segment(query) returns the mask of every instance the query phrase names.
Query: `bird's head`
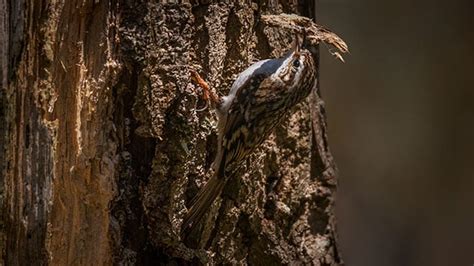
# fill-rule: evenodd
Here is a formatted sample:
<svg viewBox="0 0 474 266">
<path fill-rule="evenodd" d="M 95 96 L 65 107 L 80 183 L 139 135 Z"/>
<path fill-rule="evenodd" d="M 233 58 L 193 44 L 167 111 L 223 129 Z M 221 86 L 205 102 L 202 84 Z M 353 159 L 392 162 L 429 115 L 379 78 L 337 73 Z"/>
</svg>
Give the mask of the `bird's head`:
<svg viewBox="0 0 474 266">
<path fill-rule="evenodd" d="M 308 84 L 313 82 L 315 78 L 316 72 L 315 74 L 316 69 L 312 53 L 304 46 L 303 47 L 302 42 L 298 36 L 294 42 L 293 47 L 289 54 L 285 58 L 281 65 L 278 69 L 274 74 L 274 78 L 277 78 L 281 80 L 289 90 L 294 90 L 305 89 Z"/>
</svg>

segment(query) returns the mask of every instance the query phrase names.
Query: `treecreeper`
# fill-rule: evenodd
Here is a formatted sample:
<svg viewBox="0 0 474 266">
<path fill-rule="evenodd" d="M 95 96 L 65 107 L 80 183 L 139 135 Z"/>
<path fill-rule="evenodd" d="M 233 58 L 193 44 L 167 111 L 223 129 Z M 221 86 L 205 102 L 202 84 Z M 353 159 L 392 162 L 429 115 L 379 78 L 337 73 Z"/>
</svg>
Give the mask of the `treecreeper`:
<svg viewBox="0 0 474 266">
<path fill-rule="evenodd" d="M 221 193 L 226 183 L 233 174 L 236 168 L 269 136 L 275 126 L 279 124 L 292 107 L 305 99 L 316 86 L 317 80 L 317 70 L 314 58 L 316 57 L 317 45 L 322 42 L 333 46 L 338 50 L 330 52 L 343 62 L 341 54 L 348 52 L 348 48 L 342 39 L 327 29 L 314 23 L 310 19 L 296 15 L 281 14 L 275 15 L 262 16 L 262 20 L 265 24 L 294 32 L 295 40 L 292 48 L 282 58 L 266 59 L 255 63 L 238 75 L 227 96 L 219 97 L 200 76 L 196 71 L 191 71 L 191 76 L 195 83 L 203 89 L 203 98 L 215 109 L 218 116 L 218 140 L 217 154 L 213 164 L 214 173 L 207 183 L 203 186 L 191 202 L 191 206 L 184 218 L 181 229 L 181 237 L 184 238 L 195 230 L 215 200 Z"/>
</svg>

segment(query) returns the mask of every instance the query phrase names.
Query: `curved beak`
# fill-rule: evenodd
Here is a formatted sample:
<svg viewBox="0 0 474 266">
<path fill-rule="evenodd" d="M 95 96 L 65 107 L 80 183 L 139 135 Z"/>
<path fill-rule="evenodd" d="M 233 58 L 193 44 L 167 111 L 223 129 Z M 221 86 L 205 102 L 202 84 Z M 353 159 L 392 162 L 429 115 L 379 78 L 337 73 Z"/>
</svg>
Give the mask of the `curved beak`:
<svg viewBox="0 0 474 266">
<path fill-rule="evenodd" d="M 301 45 L 300 36 L 298 35 L 297 34 L 295 40 L 293 44 L 293 49 L 295 53 L 295 54 L 299 54 L 299 53 L 301 49 Z"/>
</svg>

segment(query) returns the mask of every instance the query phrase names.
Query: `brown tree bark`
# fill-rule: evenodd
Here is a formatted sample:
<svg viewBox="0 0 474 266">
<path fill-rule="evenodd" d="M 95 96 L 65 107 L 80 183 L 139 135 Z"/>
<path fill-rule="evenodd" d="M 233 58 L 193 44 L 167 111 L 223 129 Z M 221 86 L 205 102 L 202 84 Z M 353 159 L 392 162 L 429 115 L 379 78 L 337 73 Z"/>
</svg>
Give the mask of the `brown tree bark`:
<svg viewBox="0 0 474 266">
<path fill-rule="evenodd" d="M 192 197 L 207 178 L 211 163 L 216 152 L 216 116 L 210 111 L 197 112 L 195 107 L 201 105 L 189 75 L 190 68 L 197 68 L 210 85 L 223 95 L 227 93 L 235 76 L 256 60 L 279 56 L 289 47 L 293 36 L 276 28 L 266 28 L 260 21 L 260 14 L 298 13 L 314 18 L 315 8 L 311 1 L 231 1 L 227 3 L 204 1 L 176 4 L 171 1 L 86 0 L 16 1 L 0 0 L 0 41 L 2 90 L 0 94 L 0 201 L 2 208 L 0 227 L 0 248 L 5 265 L 41 264 L 64 265 L 188 263 L 285 264 L 297 262 L 317 265 L 342 264 L 337 248 L 334 212 L 334 196 L 336 185 L 335 166 L 327 145 L 324 107 L 318 91 L 314 91 L 309 100 L 297 106 L 256 153 L 252 155 L 226 187 L 220 200 L 214 205 L 201 234 L 184 243 L 179 238 L 181 221 Z"/>
</svg>

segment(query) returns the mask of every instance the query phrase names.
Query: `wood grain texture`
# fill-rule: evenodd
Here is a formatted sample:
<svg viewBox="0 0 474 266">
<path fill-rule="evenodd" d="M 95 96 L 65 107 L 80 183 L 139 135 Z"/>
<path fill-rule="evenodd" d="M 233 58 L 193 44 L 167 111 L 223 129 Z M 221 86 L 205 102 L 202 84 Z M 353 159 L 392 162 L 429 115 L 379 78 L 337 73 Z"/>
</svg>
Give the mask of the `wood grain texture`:
<svg viewBox="0 0 474 266">
<path fill-rule="evenodd" d="M 10 30 L 9 71 L 13 72 L 3 93 L 6 106 L 2 116 L 10 130 L 2 128 L 1 136 L 5 137 L 7 165 L 2 165 L 3 189 L 6 231 L 4 259 L 7 264 L 131 264 L 174 263 L 291 264 L 337 265 L 342 263 L 337 250 L 333 207 L 336 184 L 336 169 L 328 147 L 323 103 L 316 89 L 310 99 L 297 106 L 264 144 L 251 156 L 225 188 L 221 199 L 214 205 L 201 234 L 184 243 L 179 237 L 181 222 L 192 197 L 209 177 L 211 164 L 216 153 L 216 115 L 210 111 L 196 112 L 196 106 L 201 106 L 196 89 L 190 80 L 189 69 L 196 69 L 219 94 L 226 95 L 237 74 L 257 60 L 281 55 L 288 49 L 293 38 L 288 32 L 266 27 L 260 21 L 260 14 L 298 13 L 314 17 L 314 8 L 308 1 L 226 1 L 193 1 L 177 4 L 172 1 L 58 1 L 34 1 L 23 4 L 8 21 L 18 20 L 25 27 L 21 32 Z"/>
</svg>

